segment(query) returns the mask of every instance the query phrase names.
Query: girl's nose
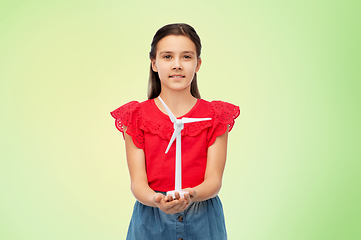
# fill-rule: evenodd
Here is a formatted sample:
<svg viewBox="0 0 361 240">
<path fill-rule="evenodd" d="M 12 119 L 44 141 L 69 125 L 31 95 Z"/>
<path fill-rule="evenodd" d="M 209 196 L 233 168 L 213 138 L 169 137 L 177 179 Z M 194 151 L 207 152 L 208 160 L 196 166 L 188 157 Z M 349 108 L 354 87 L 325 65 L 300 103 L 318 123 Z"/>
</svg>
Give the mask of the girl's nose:
<svg viewBox="0 0 361 240">
<path fill-rule="evenodd" d="M 182 70 L 182 67 L 179 60 L 175 60 L 174 63 L 173 67 L 171 68 L 174 70 Z"/>
</svg>

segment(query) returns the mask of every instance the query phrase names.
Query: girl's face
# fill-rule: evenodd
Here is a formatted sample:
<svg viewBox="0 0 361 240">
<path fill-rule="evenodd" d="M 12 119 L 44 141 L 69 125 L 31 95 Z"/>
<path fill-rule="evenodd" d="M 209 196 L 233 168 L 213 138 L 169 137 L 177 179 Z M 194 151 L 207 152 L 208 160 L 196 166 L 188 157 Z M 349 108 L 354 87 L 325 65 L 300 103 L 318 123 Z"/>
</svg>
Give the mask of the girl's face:
<svg viewBox="0 0 361 240">
<path fill-rule="evenodd" d="M 171 90 L 179 91 L 184 90 L 190 90 L 190 85 L 193 79 L 195 73 L 199 70 L 201 63 L 201 59 L 197 57 L 196 49 L 195 45 L 188 37 L 184 36 L 168 35 L 160 40 L 157 44 L 156 58 L 151 60 L 152 66 L 153 71 L 158 72 L 159 77 L 161 82 L 162 89 L 167 88 Z"/>
</svg>

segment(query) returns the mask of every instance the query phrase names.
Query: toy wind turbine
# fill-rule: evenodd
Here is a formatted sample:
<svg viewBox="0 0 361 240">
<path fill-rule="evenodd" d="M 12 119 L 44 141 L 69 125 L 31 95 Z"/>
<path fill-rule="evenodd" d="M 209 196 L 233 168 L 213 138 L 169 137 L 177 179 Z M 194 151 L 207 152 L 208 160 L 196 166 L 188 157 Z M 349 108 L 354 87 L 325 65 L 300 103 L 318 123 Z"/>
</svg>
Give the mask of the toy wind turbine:
<svg viewBox="0 0 361 240">
<path fill-rule="evenodd" d="M 181 161 L 181 131 L 184 127 L 184 123 L 189 123 L 202 121 L 211 120 L 211 118 L 189 118 L 183 117 L 182 119 L 178 119 L 174 116 L 170 110 L 161 98 L 159 95 L 159 99 L 163 105 L 167 112 L 170 119 L 174 124 L 174 131 L 167 148 L 165 152 L 166 153 L 168 152 L 171 146 L 175 139 L 176 139 L 176 155 L 175 176 L 175 190 L 167 192 L 167 196 L 169 195 L 173 196 L 174 199 L 175 197 L 175 192 L 179 193 L 181 197 L 184 197 L 184 194 L 188 192 L 182 190 L 182 179 L 181 170 L 182 166 Z"/>
</svg>

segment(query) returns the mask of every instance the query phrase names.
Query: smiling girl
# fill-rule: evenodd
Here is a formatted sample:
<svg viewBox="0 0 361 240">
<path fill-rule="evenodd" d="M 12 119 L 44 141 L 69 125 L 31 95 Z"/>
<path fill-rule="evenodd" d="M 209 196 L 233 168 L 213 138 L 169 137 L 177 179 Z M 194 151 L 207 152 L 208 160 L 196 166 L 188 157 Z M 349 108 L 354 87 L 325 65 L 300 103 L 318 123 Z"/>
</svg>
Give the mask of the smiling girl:
<svg viewBox="0 0 361 240">
<path fill-rule="evenodd" d="M 163 239 L 167 240 L 210 239 L 227 239 L 225 223 L 222 205 L 217 194 L 221 188 L 223 172 L 226 160 L 228 134 L 240 113 L 239 107 L 223 101 L 208 101 L 201 99 L 197 84 L 197 74 L 201 65 L 201 45 L 200 38 L 192 27 L 186 24 L 169 24 L 159 29 L 156 33 L 151 44 L 150 59 L 150 71 L 148 91 L 148 100 L 142 102 L 132 101 L 110 112 L 115 119 L 116 127 L 122 132 L 125 139 L 127 160 L 131 181 L 131 190 L 137 200 L 135 204 L 127 235 L 128 240 L 138 239 L 145 240 Z M 186 192 L 182 198 L 177 191 L 174 197 L 165 195 L 166 192 L 174 189 L 176 144 L 172 144 L 167 155 L 165 151 L 172 136 L 173 130 L 173 125 L 160 98 L 162 99 L 177 119 L 185 117 L 192 118 L 211 118 L 211 120 L 185 124 L 181 133 L 182 139 L 182 188 Z"/>
</svg>

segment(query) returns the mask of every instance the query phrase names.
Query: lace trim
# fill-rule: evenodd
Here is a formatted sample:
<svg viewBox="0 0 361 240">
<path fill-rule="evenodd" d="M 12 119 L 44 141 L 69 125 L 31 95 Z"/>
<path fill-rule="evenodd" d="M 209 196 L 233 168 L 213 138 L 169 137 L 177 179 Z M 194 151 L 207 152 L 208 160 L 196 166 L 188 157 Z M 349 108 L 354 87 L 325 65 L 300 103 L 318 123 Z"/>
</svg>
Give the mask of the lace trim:
<svg viewBox="0 0 361 240">
<path fill-rule="evenodd" d="M 143 120 L 140 126 L 140 127 L 143 131 L 158 135 L 159 136 L 163 139 L 170 140 L 174 130 L 174 128 L 172 127 L 167 126 L 163 124 L 156 123 L 152 121 L 144 119 Z M 190 123 L 185 123 L 184 128 L 181 133 L 182 136 L 192 136 L 190 137 L 196 136 L 202 132 L 205 129 L 212 126 L 212 122 L 210 119 L 209 121 Z"/>
<path fill-rule="evenodd" d="M 235 120 L 240 114 L 240 109 L 239 107 L 232 104 L 220 101 L 212 101 L 211 104 L 214 114 L 218 120 L 222 123 L 226 125 L 229 125 L 229 131 L 231 131 L 234 125 L 235 121 Z"/>
<path fill-rule="evenodd" d="M 144 132 L 149 132 L 158 135 L 163 139 L 170 140 L 174 130 L 172 125 L 166 125 L 155 122 L 151 120 L 142 118 L 140 114 L 139 102 L 134 101 L 128 103 L 110 113 L 115 119 L 115 124 L 118 130 L 124 134 L 124 130 L 123 126 L 127 126 L 127 132 L 133 139 L 133 141 L 137 147 L 144 148 Z M 235 122 L 235 118 L 239 117 L 240 111 L 239 107 L 232 104 L 220 101 L 211 101 L 212 116 L 212 120 L 192 123 L 185 124 L 182 132 L 182 136 L 196 136 L 202 132 L 203 130 L 208 128 L 207 142 L 211 145 L 215 140 L 217 136 L 224 134 L 229 125 L 229 131 L 231 131 Z"/>
<path fill-rule="evenodd" d="M 127 126 L 127 130 L 126 133 L 131 136 L 134 143 L 138 148 L 144 148 L 144 133 L 139 129 L 140 121 L 141 120 L 138 105 L 139 107 L 139 102 L 135 101 L 132 101 L 118 108 L 112 112 L 111 113 L 111 114 L 115 120 L 115 124 L 117 129 L 122 132 L 124 138 L 124 126 Z"/>
<path fill-rule="evenodd" d="M 228 131 L 229 133 L 232 129 L 235 123 L 235 119 L 240 115 L 240 109 L 239 107 L 232 104 L 220 101 L 212 101 L 211 104 L 213 112 L 214 119 L 214 123 L 212 128 L 210 128 L 207 137 L 208 146 L 212 145 L 213 144 L 217 137 L 223 134 L 227 131 L 227 126 L 229 127 Z"/>
</svg>

